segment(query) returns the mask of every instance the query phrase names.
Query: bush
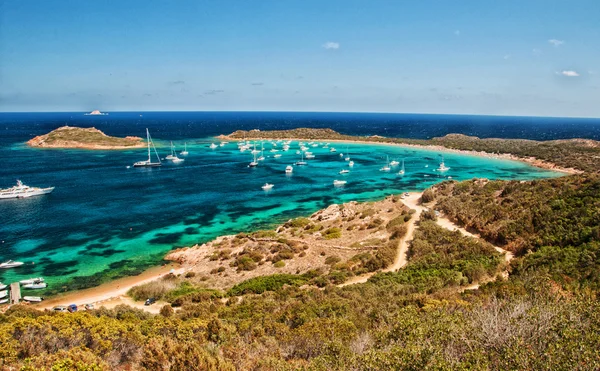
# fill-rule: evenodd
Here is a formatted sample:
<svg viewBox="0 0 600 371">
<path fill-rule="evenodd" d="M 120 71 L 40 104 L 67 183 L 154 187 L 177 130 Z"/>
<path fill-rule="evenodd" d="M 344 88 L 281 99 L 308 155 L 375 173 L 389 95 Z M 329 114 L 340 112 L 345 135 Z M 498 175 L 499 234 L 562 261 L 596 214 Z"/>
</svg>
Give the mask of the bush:
<svg viewBox="0 0 600 371">
<path fill-rule="evenodd" d="M 282 260 L 278 260 L 280 261 L 277 261 L 272 265 L 276 268 L 281 268 L 285 266 L 285 262 Z"/>
<path fill-rule="evenodd" d="M 326 239 L 333 239 L 340 238 L 341 236 L 341 229 L 336 227 L 332 227 L 334 228 L 330 228 L 323 232 L 323 237 Z"/>
<path fill-rule="evenodd" d="M 333 256 L 328 256 L 325 260 L 325 264 L 329 265 L 333 265 L 341 261 L 341 258 L 337 256 L 335 256 L 331 255 Z"/>
<path fill-rule="evenodd" d="M 435 200 L 435 195 L 434 191 L 430 188 L 428 188 L 428 189 L 424 191 L 421 197 L 421 203 L 427 203 L 431 202 Z"/>
<path fill-rule="evenodd" d="M 282 274 L 275 274 L 273 275 L 256 277 L 242 282 L 232 287 L 228 292 L 228 296 L 236 296 L 249 293 L 260 294 L 266 291 L 275 291 L 286 285 L 300 286 L 304 284 L 308 281 L 308 278 L 302 275 Z"/>
</svg>

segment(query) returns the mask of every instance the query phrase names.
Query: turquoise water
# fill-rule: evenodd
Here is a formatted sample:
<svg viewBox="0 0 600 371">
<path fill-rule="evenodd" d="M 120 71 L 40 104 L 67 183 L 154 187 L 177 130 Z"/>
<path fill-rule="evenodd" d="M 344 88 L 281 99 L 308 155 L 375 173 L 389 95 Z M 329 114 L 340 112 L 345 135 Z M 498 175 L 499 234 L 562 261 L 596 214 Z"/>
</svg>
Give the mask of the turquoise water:
<svg viewBox="0 0 600 371">
<path fill-rule="evenodd" d="M 0 205 L 4 221 L 1 227 L 1 260 L 13 259 L 27 262 L 26 266 L 1 272 L 0 281 L 7 282 L 34 276 L 45 276 L 50 286 L 46 294 L 96 285 L 107 279 L 136 273 L 149 266 L 159 264 L 165 253 L 174 248 L 205 242 L 217 236 L 271 227 L 290 218 L 309 214 L 333 203 L 374 200 L 399 192 L 422 190 L 451 176 L 455 181 L 479 177 L 494 179 L 530 179 L 556 177 L 559 173 L 538 169 L 522 163 L 449 153 L 444 154 L 446 164 L 451 169 L 443 174 L 437 171 L 440 153 L 421 149 L 376 145 L 332 143 L 339 151 L 333 154 L 321 147 L 309 149 L 317 156 L 304 167 L 295 166 L 292 176 L 285 175 L 284 167 L 299 160 L 297 140 L 288 152 L 280 151 L 282 158 L 273 158 L 272 143 L 265 143 L 265 159 L 256 169 L 247 166 L 252 159 L 250 152 L 241 153 L 233 142 L 213 150 L 208 148 L 211 138 L 188 140 L 188 154 L 184 163 L 177 165 L 167 163 L 162 168 L 150 169 L 126 168 L 132 163 L 145 157 L 144 150 L 118 151 L 52 150 L 30 149 L 18 143 L 10 147 L 10 160 L 28 164 L 28 174 L 20 175 L 26 184 L 57 187 L 51 195 L 21 200 L 4 200 Z M 406 175 L 398 175 L 399 165 L 387 173 L 378 170 L 386 163 L 386 155 L 392 160 L 405 160 Z M 339 152 L 348 153 L 355 164 L 351 169 Z M 167 143 L 159 140 L 159 151 L 163 158 L 167 153 Z M 345 179 L 348 183 L 342 187 L 333 187 L 333 179 Z M 261 186 L 266 182 L 274 184 L 272 191 L 262 191 Z M 343 175 L 337 173 L 342 169 L 350 169 L 350 173 Z M 177 142 L 178 151 L 182 150 L 183 142 Z"/>
</svg>

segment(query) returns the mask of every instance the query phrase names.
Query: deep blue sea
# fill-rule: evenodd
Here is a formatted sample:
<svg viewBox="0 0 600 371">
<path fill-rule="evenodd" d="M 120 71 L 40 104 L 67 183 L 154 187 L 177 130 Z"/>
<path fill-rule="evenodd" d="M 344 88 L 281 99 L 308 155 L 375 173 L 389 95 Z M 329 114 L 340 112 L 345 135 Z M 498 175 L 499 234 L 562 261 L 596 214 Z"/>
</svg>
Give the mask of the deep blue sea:
<svg viewBox="0 0 600 371">
<path fill-rule="evenodd" d="M 92 286 L 116 277 L 135 274 L 150 266 L 160 263 L 165 253 L 174 248 L 205 242 L 219 235 L 271 227 L 290 218 L 309 214 L 330 204 L 355 200 L 376 200 L 393 193 L 421 190 L 448 177 L 458 180 L 480 177 L 495 179 L 532 179 L 560 176 L 554 172 L 534 168 L 522 163 L 448 153 L 444 154 L 448 172 L 435 172 L 441 157 L 437 152 L 397 146 L 331 143 L 338 150 L 334 154 L 321 145 L 310 150 L 317 156 L 305 167 L 295 167 L 293 175 L 287 177 L 283 169 L 299 159 L 297 140 L 286 153 L 268 141 L 264 143 L 266 159 L 255 169 L 247 166 L 252 159 L 250 152 L 241 153 L 234 142 L 213 150 L 209 148 L 213 136 L 241 129 L 286 129 L 298 127 L 328 127 L 346 134 L 428 138 L 456 133 L 486 137 L 522 138 L 543 140 L 579 137 L 600 140 L 600 120 L 581 119 L 393 114 L 215 112 L 124 112 L 101 116 L 85 116 L 81 113 L 0 113 L 0 189 L 12 186 L 17 178 L 32 186 L 56 186 L 52 194 L 31 199 L 0 200 L 0 261 L 11 259 L 27 262 L 22 268 L 0 271 L 0 281 L 6 283 L 25 278 L 44 276 L 49 284 L 46 294 Z M 168 154 L 168 141 L 173 141 L 179 153 L 186 142 L 189 153 L 182 164 L 167 164 L 155 169 L 126 168 L 137 161 L 146 159 L 145 150 L 107 151 L 32 149 L 23 144 L 29 139 L 64 125 L 98 128 L 108 134 L 144 136 L 147 127 L 157 143 L 161 158 Z M 398 166 L 388 173 L 379 171 L 388 158 L 406 163 L 406 175 L 398 175 Z M 350 173 L 341 176 L 338 171 L 350 168 L 340 153 L 349 154 L 355 164 Z M 344 178 L 348 182 L 344 187 L 333 187 L 332 180 Z M 267 182 L 276 186 L 266 193 L 260 186 Z"/>
</svg>

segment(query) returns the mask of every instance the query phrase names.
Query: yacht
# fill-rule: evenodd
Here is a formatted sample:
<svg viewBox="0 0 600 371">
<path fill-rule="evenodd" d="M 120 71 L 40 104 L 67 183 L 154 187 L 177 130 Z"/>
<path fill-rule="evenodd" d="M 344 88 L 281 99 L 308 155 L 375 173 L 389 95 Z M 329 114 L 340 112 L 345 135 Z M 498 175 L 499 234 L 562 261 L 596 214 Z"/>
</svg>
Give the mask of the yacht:
<svg viewBox="0 0 600 371">
<path fill-rule="evenodd" d="M 184 152 L 183 150 L 180 154 L 184 156 L 188 155 L 190 153 L 187 150 L 187 143 L 184 143 Z"/>
<path fill-rule="evenodd" d="M 339 173 L 340 174 L 345 174 L 350 172 L 349 170 L 345 169 L 344 170 L 340 170 Z"/>
<path fill-rule="evenodd" d="M 295 165 L 300 166 L 308 165 L 306 164 L 308 163 L 304 161 L 304 154 L 305 153 L 301 152 L 301 161 L 296 162 Z"/>
<path fill-rule="evenodd" d="M 435 170 L 442 172 L 449 170 L 450 168 L 445 166 L 443 155 L 441 157 L 441 161 L 439 167 Z"/>
<path fill-rule="evenodd" d="M 16 186 L 4 189 L 0 189 L 0 199 L 17 198 L 25 198 L 40 195 L 51 193 L 54 189 L 54 187 L 42 188 L 36 187 L 32 187 L 25 185 L 19 180 L 17 180 Z"/>
<path fill-rule="evenodd" d="M 398 174 L 400 175 L 404 175 L 405 173 L 404 159 L 403 161 L 402 159 L 402 165 L 401 169 Z"/>
<path fill-rule="evenodd" d="M 25 289 L 42 289 L 47 287 L 47 284 L 44 282 L 40 282 L 38 283 L 34 283 L 24 284 L 22 287 Z"/>
<path fill-rule="evenodd" d="M 153 142 L 150 136 L 148 129 L 146 127 L 147 135 L 147 143 L 148 159 L 144 161 L 140 161 L 133 164 L 134 167 L 158 167 L 162 165 Z M 150 148 L 151 144 L 154 149 L 158 162 L 152 162 L 151 157 L 151 152 Z"/>
<path fill-rule="evenodd" d="M 386 165 L 379 170 L 382 171 L 386 172 L 391 170 L 389 160 L 389 156 L 387 156 L 387 158 Z"/>
<path fill-rule="evenodd" d="M 351 161 L 347 164 L 351 167 L 355 166 L 354 165 L 354 161 Z"/>
<path fill-rule="evenodd" d="M 334 186 L 336 186 L 344 185 L 348 182 L 344 180 L 334 180 L 333 183 Z"/>
<path fill-rule="evenodd" d="M 27 284 L 42 283 L 44 282 L 44 278 L 40 277 L 36 277 L 38 278 L 33 278 L 19 281 L 19 283 L 23 285 Z"/>
<path fill-rule="evenodd" d="M 336 149 L 333 147 L 331 147 L 330 150 L 331 153 L 336 152 Z"/>
<path fill-rule="evenodd" d="M 20 266 L 24 264 L 23 262 L 17 262 L 10 260 L 9 261 L 2 263 L 0 263 L 0 267 L 1 269 L 5 269 L 12 268 Z"/>
<path fill-rule="evenodd" d="M 43 297 L 31 296 L 24 296 L 23 299 L 24 301 L 31 302 L 41 302 L 43 299 Z"/>
<path fill-rule="evenodd" d="M 294 173 L 293 172 L 293 167 L 289 165 L 285 168 L 285 173 L 288 174 Z"/>
<path fill-rule="evenodd" d="M 261 188 L 264 190 L 269 190 L 273 188 L 274 186 L 273 184 L 265 183 Z"/>
</svg>

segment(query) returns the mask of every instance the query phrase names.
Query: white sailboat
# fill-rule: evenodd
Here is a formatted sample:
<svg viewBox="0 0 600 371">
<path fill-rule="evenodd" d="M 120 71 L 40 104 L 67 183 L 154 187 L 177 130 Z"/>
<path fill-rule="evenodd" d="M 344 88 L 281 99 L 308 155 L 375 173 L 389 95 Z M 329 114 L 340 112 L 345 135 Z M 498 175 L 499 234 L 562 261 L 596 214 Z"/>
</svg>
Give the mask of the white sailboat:
<svg viewBox="0 0 600 371">
<path fill-rule="evenodd" d="M 158 167 L 162 165 L 153 142 L 150 136 L 148 129 L 146 127 L 147 135 L 147 141 L 148 159 L 145 161 L 140 161 L 133 164 L 134 167 Z M 158 162 L 152 162 L 151 155 L 150 144 L 154 149 L 154 151 L 156 155 Z"/>
<path fill-rule="evenodd" d="M 405 167 L 404 160 L 402 160 L 402 165 L 401 169 L 398 174 L 400 175 L 404 175 L 405 173 Z"/>
<path fill-rule="evenodd" d="M 295 165 L 300 166 L 308 165 L 306 164 L 308 163 L 304 161 L 304 152 L 301 152 L 301 161 L 296 162 Z"/>
<path fill-rule="evenodd" d="M 264 153 L 264 145 L 262 141 L 261 144 L 261 156 L 256 160 L 261 161 L 265 160 Z"/>
<path fill-rule="evenodd" d="M 247 166 L 251 167 L 256 167 L 258 164 L 256 156 L 256 153 L 253 154 L 254 158 L 253 161 Z"/>
<path fill-rule="evenodd" d="M 441 157 L 441 161 L 439 167 L 435 170 L 442 172 L 446 171 L 450 169 L 449 167 L 445 166 L 443 155 Z"/>
<path fill-rule="evenodd" d="M 274 186 L 273 184 L 265 183 L 261 188 L 266 191 L 267 190 L 269 190 L 273 188 Z"/>
<path fill-rule="evenodd" d="M 190 153 L 187 150 L 187 143 L 184 143 L 184 152 L 183 150 L 180 154 L 184 156 L 188 155 Z"/>
<path fill-rule="evenodd" d="M 385 166 L 380 169 L 380 171 L 382 171 L 386 172 L 391 170 L 389 160 L 389 156 L 385 156 L 387 157 L 386 164 Z"/>
<path fill-rule="evenodd" d="M 179 163 L 184 161 L 184 159 L 180 159 L 175 153 L 175 152 L 172 140 L 171 143 L 171 154 L 166 157 L 166 159 L 170 160 L 174 163 Z"/>
</svg>

